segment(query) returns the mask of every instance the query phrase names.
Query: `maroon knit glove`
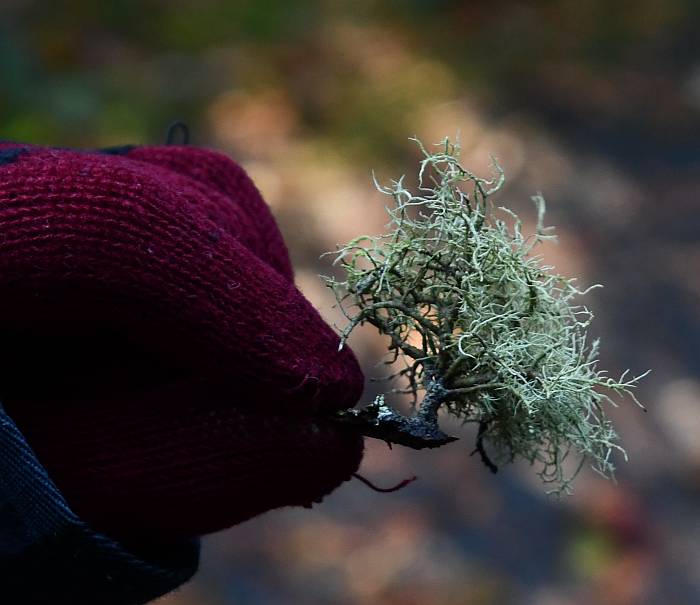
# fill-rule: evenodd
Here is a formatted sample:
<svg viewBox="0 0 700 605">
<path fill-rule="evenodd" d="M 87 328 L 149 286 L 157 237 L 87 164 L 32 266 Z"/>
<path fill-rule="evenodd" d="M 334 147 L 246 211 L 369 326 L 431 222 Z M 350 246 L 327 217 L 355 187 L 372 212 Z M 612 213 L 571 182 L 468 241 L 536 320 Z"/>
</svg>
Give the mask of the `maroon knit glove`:
<svg viewBox="0 0 700 605">
<path fill-rule="evenodd" d="M 354 405 L 362 392 L 362 373 L 349 348 L 338 352 L 338 337 L 294 285 L 288 253 L 270 211 L 241 167 L 217 152 L 182 146 L 123 148 L 106 152 L 88 152 L 2 144 L 0 153 L 0 399 L 74 510 L 94 527 L 118 537 L 155 536 L 172 540 L 216 531 L 281 505 L 311 505 L 353 475 L 362 455 L 362 439 L 324 420 L 324 414 Z"/>
</svg>

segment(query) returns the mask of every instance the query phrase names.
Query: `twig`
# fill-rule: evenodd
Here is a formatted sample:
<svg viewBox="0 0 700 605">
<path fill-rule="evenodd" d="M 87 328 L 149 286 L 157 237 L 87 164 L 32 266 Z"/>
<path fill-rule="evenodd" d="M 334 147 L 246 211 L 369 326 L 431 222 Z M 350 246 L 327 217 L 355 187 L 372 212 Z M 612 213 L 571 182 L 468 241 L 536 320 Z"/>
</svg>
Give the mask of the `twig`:
<svg viewBox="0 0 700 605">
<path fill-rule="evenodd" d="M 485 449 L 483 441 L 485 433 L 488 429 L 488 422 L 484 421 L 479 422 L 479 427 L 477 436 L 476 447 L 469 455 L 473 455 L 478 452 L 483 463 L 494 475 L 498 472 L 498 467 L 489 457 Z"/>
</svg>

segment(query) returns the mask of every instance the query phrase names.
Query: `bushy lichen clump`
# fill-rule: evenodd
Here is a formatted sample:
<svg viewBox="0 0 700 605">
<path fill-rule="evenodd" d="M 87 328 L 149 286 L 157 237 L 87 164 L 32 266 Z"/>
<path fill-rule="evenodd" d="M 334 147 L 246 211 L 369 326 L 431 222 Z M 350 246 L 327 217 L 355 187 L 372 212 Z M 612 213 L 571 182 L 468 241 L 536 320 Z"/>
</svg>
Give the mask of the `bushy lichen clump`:
<svg viewBox="0 0 700 605">
<path fill-rule="evenodd" d="M 555 237 L 542 225 L 545 207 L 542 196 L 533 197 L 539 215 L 536 234 L 523 236 L 521 220 L 509 209 L 494 207 L 491 198 L 503 185 L 504 173 L 494 161 L 495 175 L 491 181 L 474 176 L 459 163 L 459 147 L 446 139 L 437 153 L 430 153 L 416 140 L 423 154 L 416 193 L 405 188 L 404 177 L 379 190 L 394 199 L 386 235 L 358 237 L 337 251 L 336 263 L 343 269 L 343 279 L 326 278 L 350 324 L 342 331 L 341 348 L 353 328 L 367 322 L 389 338 L 390 364 L 399 360 L 401 369 L 389 377 L 403 379 L 402 385 L 391 391 L 411 394 L 416 408 L 413 418 L 405 419 L 386 405 L 382 397 L 363 411 L 355 412 L 351 419 L 366 426 L 366 434 L 417 447 L 438 445 L 450 440 L 437 426 L 437 410 L 443 409 L 465 422 L 478 423 L 477 449 L 494 472 L 498 464 L 521 457 L 535 465 L 544 481 L 554 483 L 557 490 L 568 487 L 572 474 L 565 473 L 564 460 L 573 452 L 580 460 L 574 475 L 586 459 L 604 476 L 613 473 L 612 450 L 624 451 L 616 442 L 616 434 L 604 411 L 604 404 L 613 402 L 609 395 L 630 394 L 640 377 L 612 379 L 597 367 L 598 341 L 589 343 L 585 334 L 593 315 L 574 300 L 583 293 L 572 280 L 554 274 L 532 251 L 541 241 Z"/>
</svg>

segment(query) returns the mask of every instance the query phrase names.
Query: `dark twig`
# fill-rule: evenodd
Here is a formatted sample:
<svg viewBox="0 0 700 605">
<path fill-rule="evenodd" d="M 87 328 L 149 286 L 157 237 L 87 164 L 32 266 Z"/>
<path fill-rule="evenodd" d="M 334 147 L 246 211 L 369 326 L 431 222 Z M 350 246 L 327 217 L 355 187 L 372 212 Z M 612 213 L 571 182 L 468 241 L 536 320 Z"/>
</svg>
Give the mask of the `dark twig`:
<svg viewBox="0 0 700 605">
<path fill-rule="evenodd" d="M 486 451 L 484 445 L 484 436 L 488 428 L 488 421 L 480 421 L 477 435 L 476 448 L 472 451 L 470 455 L 474 455 L 475 453 L 479 453 L 482 462 L 492 473 L 496 474 L 498 471 L 497 465 L 491 460 Z"/>
<path fill-rule="evenodd" d="M 361 409 L 351 409 L 339 413 L 332 418 L 338 422 L 352 427 L 362 435 L 382 440 L 388 443 L 401 445 L 415 449 L 435 448 L 457 440 L 457 438 L 446 434 L 439 427 L 436 422 L 418 416 L 408 417 L 397 412 L 379 400 Z"/>
</svg>

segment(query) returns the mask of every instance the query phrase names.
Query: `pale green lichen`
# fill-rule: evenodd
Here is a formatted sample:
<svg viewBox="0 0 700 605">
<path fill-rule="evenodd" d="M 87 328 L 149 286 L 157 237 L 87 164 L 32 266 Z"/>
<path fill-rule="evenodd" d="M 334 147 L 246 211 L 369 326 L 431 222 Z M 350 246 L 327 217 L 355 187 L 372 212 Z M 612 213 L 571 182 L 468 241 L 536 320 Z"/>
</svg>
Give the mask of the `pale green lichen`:
<svg viewBox="0 0 700 605">
<path fill-rule="evenodd" d="M 386 235 L 358 237 L 334 253 L 344 274 L 341 279 L 325 277 L 350 323 L 342 332 L 341 347 L 354 327 L 368 322 L 389 338 L 390 362 L 401 362 L 401 369 L 389 377 L 404 380 L 393 392 L 409 393 L 418 407 L 414 419 L 433 418 L 437 424 L 437 409 L 443 409 L 467 423 L 479 424 L 477 446 L 485 462 L 492 466 L 520 457 L 537 466 L 543 481 L 554 484 L 556 492 L 566 488 L 585 460 L 603 475 L 613 475 L 612 451 L 624 454 L 610 420 L 605 416 L 604 405 L 614 403 L 610 396 L 628 394 L 636 401 L 631 390 L 641 377 L 612 379 L 597 367 L 598 341 L 589 343 L 585 334 L 593 315 L 575 301 L 582 293 L 573 280 L 554 274 L 532 250 L 541 242 L 554 237 L 543 224 L 545 205 L 541 195 L 534 196 L 538 217 L 537 232 L 527 238 L 522 232 L 522 222 L 510 209 L 493 206 L 492 197 L 504 184 L 504 173 L 494 160 L 495 175 L 490 181 L 474 176 L 459 163 L 459 147 L 445 139 L 432 154 L 415 138 L 423 154 L 416 193 L 406 188 L 403 177 L 387 187 L 376 187 L 395 202 L 387 210 L 390 219 Z M 573 472 L 566 474 L 564 460 L 573 453 L 581 460 Z M 375 411 L 387 409 L 382 399 L 374 403 Z"/>
</svg>

